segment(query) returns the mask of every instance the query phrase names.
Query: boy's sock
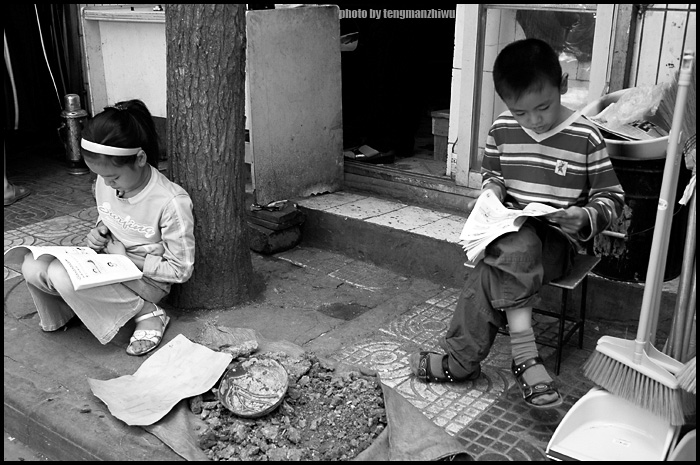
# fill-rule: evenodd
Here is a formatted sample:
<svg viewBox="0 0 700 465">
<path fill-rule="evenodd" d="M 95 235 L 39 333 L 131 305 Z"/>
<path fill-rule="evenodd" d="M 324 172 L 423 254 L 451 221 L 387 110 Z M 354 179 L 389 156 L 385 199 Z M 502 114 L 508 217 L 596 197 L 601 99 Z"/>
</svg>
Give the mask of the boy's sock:
<svg viewBox="0 0 700 465">
<path fill-rule="evenodd" d="M 512 355 L 515 363 L 519 364 L 527 360 L 538 356 L 538 351 L 536 345 L 534 331 L 531 327 L 527 330 L 518 333 L 510 332 Z M 523 376 L 526 383 L 533 385 L 542 382 L 553 382 L 543 365 L 534 365 L 523 372 Z"/>
</svg>

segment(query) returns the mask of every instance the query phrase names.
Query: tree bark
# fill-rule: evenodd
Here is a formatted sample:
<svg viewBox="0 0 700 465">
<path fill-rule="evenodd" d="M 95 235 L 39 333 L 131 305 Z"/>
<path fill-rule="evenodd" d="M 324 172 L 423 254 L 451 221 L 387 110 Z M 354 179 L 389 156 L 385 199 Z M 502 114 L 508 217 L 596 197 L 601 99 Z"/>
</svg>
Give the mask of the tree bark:
<svg viewBox="0 0 700 465">
<path fill-rule="evenodd" d="M 193 201 L 195 221 L 195 270 L 189 282 L 173 287 L 169 302 L 182 309 L 207 309 L 228 307 L 250 300 L 256 292 L 248 238 L 245 205 L 244 147 L 245 57 L 245 4 L 167 4 L 166 9 L 167 72 L 167 151 L 170 162 L 170 178 L 188 191 Z"/>
</svg>

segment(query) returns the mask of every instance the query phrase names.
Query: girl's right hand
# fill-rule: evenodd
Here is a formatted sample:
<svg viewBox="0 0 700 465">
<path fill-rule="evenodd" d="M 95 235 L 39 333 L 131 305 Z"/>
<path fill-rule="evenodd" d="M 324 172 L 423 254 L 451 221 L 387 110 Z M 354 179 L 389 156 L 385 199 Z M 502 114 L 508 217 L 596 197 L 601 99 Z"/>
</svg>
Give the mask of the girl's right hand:
<svg viewBox="0 0 700 465">
<path fill-rule="evenodd" d="M 110 232 L 108 228 L 104 225 L 100 224 L 89 232 L 86 237 L 87 246 L 96 251 L 99 252 L 103 250 L 107 244 L 110 238 Z"/>
</svg>

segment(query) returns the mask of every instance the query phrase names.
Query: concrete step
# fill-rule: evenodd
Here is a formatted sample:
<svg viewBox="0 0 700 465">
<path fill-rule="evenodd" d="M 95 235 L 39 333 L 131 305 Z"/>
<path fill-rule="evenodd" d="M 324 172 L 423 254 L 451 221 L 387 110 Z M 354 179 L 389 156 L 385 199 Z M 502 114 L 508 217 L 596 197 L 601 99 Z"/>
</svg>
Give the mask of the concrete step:
<svg viewBox="0 0 700 465">
<path fill-rule="evenodd" d="M 344 160 L 344 188 L 347 189 L 381 197 L 397 199 L 401 202 L 433 208 L 460 211 L 464 209 L 465 203 L 470 198 L 476 198 L 481 190 L 459 186 L 448 175 L 438 176 L 398 169 L 391 165 L 376 165 L 348 160 Z M 423 160 L 422 164 L 429 163 Z"/>
<path fill-rule="evenodd" d="M 468 271 L 464 264 L 467 256 L 457 241 L 467 216 L 447 209 L 439 210 L 356 191 L 340 191 L 294 200 L 306 214 L 306 220 L 302 227 L 302 244 L 338 252 L 353 258 L 367 261 L 405 275 L 421 277 L 451 288 L 460 289 Z M 638 321 L 644 289 L 644 284 L 616 281 L 590 273 L 589 279 L 587 318 L 623 322 Z M 678 279 L 664 283 L 659 314 L 659 329 L 670 327 L 678 288 Z M 546 306 L 554 311 L 558 309 L 561 297 L 556 289 L 545 287 L 542 294 Z M 576 309 L 581 295 L 576 292 L 571 296 L 571 308 Z"/>
</svg>

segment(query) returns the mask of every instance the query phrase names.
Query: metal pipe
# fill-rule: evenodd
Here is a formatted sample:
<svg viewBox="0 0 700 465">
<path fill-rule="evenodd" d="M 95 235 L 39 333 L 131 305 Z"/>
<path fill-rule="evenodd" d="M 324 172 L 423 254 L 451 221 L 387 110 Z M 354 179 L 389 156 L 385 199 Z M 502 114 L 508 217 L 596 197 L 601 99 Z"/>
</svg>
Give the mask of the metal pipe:
<svg viewBox="0 0 700 465">
<path fill-rule="evenodd" d="M 685 356 L 687 361 L 696 356 L 696 311 L 693 311 L 692 325 L 690 325 L 691 329 L 689 334 L 688 341 L 686 348 Z"/>
<path fill-rule="evenodd" d="M 626 234 L 618 232 L 607 230 L 605 230 L 600 233 L 603 235 L 625 240 L 629 237 Z"/>
<path fill-rule="evenodd" d="M 689 354 L 692 342 L 693 346 L 693 351 L 695 342 L 694 338 L 694 334 L 696 314 L 695 308 L 696 304 L 696 287 L 695 285 L 696 271 L 694 266 L 692 276 L 693 284 L 688 302 L 689 308 L 693 308 L 693 313 L 689 312 L 684 323 L 683 341 L 681 353 L 681 356 L 678 360 L 685 364 L 691 357 Z"/>
<path fill-rule="evenodd" d="M 683 254 L 683 260 L 676 301 L 674 312 L 673 329 L 672 333 L 673 343 L 673 348 L 671 356 L 679 360 L 681 356 L 683 341 L 684 328 L 687 313 L 693 309 L 688 304 L 690 293 L 690 287 L 695 285 L 692 275 L 695 268 L 696 246 L 696 195 L 692 194 L 689 204 L 689 214 L 686 232 L 685 244 Z"/>
</svg>

